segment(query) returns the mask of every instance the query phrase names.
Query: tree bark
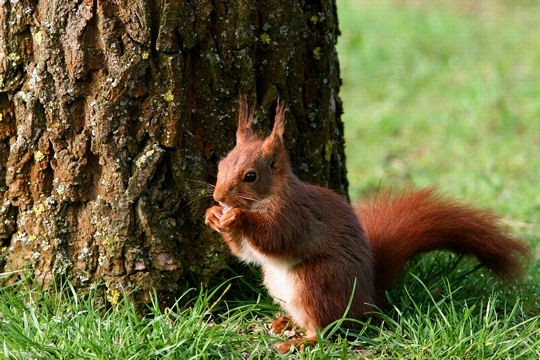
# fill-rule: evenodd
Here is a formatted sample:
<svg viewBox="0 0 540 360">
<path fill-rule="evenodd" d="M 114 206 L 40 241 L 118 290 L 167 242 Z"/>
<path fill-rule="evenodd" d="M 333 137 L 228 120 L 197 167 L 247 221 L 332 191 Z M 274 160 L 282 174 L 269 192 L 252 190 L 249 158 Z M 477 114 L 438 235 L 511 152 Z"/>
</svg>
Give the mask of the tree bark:
<svg viewBox="0 0 540 360">
<path fill-rule="evenodd" d="M 331 187 L 346 195 L 347 190 L 341 114 L 339 67 L 335 49 L 338 27 L 334 0 L 303 1 L 287 0 L 88 1 L 19 0 L 1 2 L 0 16 L 0 271 L 14 275 L 26 268 L 42 284 L 67 277 L 77 288 L 104 285 L 111 303 L 124 291 L 133 291 L 135 300 L 148 301 L 148 290 L 154 287 L 166 302 L 185 290 L 186 279 L 207 280 L 223 269 L 229 254 L 224 246 L 203 224 L 204 209 L 213 202 L 206 184 L 215 182 L 217 161 L 233 147 L 238 96 L 245 93 L 257 105 L 256 125 L 263 135 L 271 128 L 271 115 L 278 97 L 288 105 L 286 139 L 296 173 L 305 180 Z"/>
</svg>

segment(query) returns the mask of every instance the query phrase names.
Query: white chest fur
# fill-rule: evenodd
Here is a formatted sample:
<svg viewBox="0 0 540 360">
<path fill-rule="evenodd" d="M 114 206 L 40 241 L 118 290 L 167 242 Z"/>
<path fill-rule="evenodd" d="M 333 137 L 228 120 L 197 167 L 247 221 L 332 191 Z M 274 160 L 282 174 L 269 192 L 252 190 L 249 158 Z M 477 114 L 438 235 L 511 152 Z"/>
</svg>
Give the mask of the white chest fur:
<svg viewBox="0 0 540 360">
<path fill-rule="evenodd" d="M 269 257 L 259 252 L 255 249 L 244 239 L 242 242 L 242 252 L 241 257 L 244 261 L 258 265 L 262 268 L 264 276 L 264 283 L 270 294 L 277 302 L 286 307 L 294 297 L 296 280 L 293 272 L 291 271 L 296 263 L 291 261 Z"/>
</svg>

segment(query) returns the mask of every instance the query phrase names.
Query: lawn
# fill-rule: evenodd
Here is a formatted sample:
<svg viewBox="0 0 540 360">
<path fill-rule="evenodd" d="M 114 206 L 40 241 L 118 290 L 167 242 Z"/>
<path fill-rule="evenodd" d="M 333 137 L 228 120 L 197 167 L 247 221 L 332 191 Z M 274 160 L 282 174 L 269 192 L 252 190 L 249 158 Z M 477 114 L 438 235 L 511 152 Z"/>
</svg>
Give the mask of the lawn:
<svg viewBox="0 0 540 360">
<path fill-rule="evenodd" d="M 312 359 L 326 358 L 465 359 L 540 358 L 540 97 L 540 2 L 524 0 L 441 0 L 437 1 L 411 0 L 337 0 L 342 34 L 338 48 L 341 62 L 342 92 L 351 198 L 356 201 L 380 188 L 437 186 L 442 193 L 481 206 L 496 209 L 515 233 L 531 246 L 533 258 L 522 281 L 509 285 L 500 284 L 484 269 L 474 271 L 475 263 L 442 253 L 422 257 L 412 263 L 406 276 L 388 295 L 388 304 L 356 333 L 347 333 L 336 325 L 325 329 L 326 339 L 318 346 L 282 358 Z M 257 286 L 239 277 L 212 289 L 195 289 L 185 294 L 182 304 L 163 311 L 156 304 L 148 309 L 149 316 L 141 318 L 127 300 L 110 307 L 94 292 L 78 296 L 67 284 L 52 292 L 43 292 L 26 282 L 0 288 L 0 358 L 33 359 L 98 359 L 281 358 L 272 348 L 275 338 L 268 334 L 266 326 L 278 310 Z"/>
</svg>

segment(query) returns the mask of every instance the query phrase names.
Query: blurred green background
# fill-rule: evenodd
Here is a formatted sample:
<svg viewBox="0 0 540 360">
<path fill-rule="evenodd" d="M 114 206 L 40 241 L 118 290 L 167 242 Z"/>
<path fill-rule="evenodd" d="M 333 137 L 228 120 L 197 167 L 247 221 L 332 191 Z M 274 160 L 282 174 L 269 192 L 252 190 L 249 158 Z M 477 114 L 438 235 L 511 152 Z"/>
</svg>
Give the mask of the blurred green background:
<svg viewBox="0 0 540 360">
<path fill-rule="evenodd" d="M 483 206 L 494 208 L 523 233 L 533 232 L 537 242 L 540 219 L 540 1 L 480 0 L 377 0 L 337 0 L 341 35 L 338 46 L 343 84 L 341 95 L 344 105 L 344 114 L 351 198 L 357 199 L 382 187 L 403 188 L 409 186 L 438 186 L 443 193 Z"/>
</svg>

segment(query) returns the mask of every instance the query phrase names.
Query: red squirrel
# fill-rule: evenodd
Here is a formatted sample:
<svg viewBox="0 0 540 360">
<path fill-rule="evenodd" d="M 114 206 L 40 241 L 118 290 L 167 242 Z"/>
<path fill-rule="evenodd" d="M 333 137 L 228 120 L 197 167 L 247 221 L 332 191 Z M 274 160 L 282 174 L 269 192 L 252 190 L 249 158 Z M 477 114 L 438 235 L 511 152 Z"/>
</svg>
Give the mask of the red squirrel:
<svg viewBox="0 0 540 360">
<path fill-rule="evenodd" d="M 509 234 L 492 212 L 467 206 L 437 195 L 430 189 L 404 192 L 396 196 L 386 192 L 358 205 L 354 208 L 341 196 L 326 188 L 304 183 L 297 178 L 292 171 L 283 137 L 285 128 L 285 109 L 281 103 L 277 106 L 273 128 L 269 136 L 263 139 L 257 136 L 252 129 L 253 115 L 245 100 L 240 100 L 236 145 L 218 164 L 217 182 L 212 196 L 218 204 L 206 210 L 205 223 L 220 233 L 233 254 L 245 262 L 256 264 L 262 269 L 265 285 L 271 295 L 289 315 L 294 323 L 305 330 L 305 338 L 278 344 L 278 349 L 284 353 L 293 345 L 316 342 L 317 331 L 343 316 L 350 300 L 351 304 L 347 317 L 359 318 L 372 308 L 370 304 L 381 304 L 385 292 L 401 274 L 410 258 L 416 254 L 439 249 L 446 249 L 462 254 L 471 254 L 504 279 L 514 279 L 523 271 L 517 253 L 527 254 L 527 247 Z"/>
</svg>

